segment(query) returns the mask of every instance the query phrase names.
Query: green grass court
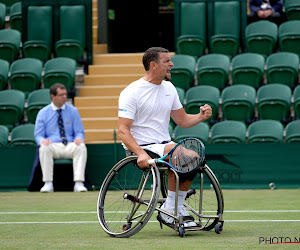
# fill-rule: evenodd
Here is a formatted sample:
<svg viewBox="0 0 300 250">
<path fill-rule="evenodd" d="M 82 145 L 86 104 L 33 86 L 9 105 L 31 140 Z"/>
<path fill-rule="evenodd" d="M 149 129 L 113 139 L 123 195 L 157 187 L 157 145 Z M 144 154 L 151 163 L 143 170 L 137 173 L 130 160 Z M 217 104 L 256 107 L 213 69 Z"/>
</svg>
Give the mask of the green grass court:
<svg viewBox="0 0 300 250">
<path fill-rule="evenodd" d="M 112 238 L 103 231 L 98 222 L 96 211 L 98 192 L 94 191 L 86 193 L 58 192 L 46 194 L 25 192 L 0 192 L 0 249 L 258 249 L 262 248 L 291 249 L 299 249 L 300 244 L 294 243 L 274 244 L 270 245 L 264 243 L 290 242 L 300 241 L 300 189 L 252 190 L 228 190 L 223 190 L 225 204 L 224 219 L 225 220 L 223 233 L 218 235 L 213 231 L 207 231 L 187 232 L 184 238 L 179 237 L 178 233 L 169 228 L 165 227 L 161 230 L 155 214 L 141 231 L 129 239 Z"/>
</svg>

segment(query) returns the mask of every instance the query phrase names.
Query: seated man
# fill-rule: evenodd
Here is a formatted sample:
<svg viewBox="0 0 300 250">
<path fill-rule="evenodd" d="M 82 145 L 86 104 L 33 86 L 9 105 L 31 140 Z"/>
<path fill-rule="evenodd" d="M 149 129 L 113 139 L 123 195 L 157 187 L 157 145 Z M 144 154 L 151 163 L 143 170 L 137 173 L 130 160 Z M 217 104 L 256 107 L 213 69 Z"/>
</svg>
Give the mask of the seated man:
<svg viewBox="0 0 300 250">
<path fill-rule="evenodd" d="M 284 13 L 283 12 L 283 5 L 281 0 L 250 0 L 249 5 L 251 13 L 249 14 L 248 19 L 248 24 L 256 21 L 263 20 L 268 20 L 275 23 L 279 26 L 282 22 L 286 21 L 286 18 Z"/>
<path fill-rule="evenodd" d="M 73 174 L 75 183 L 74 188 L 74 192 L 85 192 L 87 190 L 83 183 L 85 179 L 85 170 L 87 158 L 87 149 L 84 143 L 84 128 L 78 111 L 73 105 L 66 104 L 67 96 L 67 91 L 64 85 L 57 83 L 50 87 L 50 96 L 52 100 L 52 103 L 41 109 L 37 116 L 35 127 L 35 139 L 38 146 L 39 144 L 39 156 L 42 172 L 44 185 L 40 190 L 40 192 L 54 192 L 53 181 L 53 171 L 54 159 L 73 159 Z"/>
<path fill-rule="evenodd" d="M 143 60 L 143 64 L 146 71 L 146 75 L 140 79 L 132 83 L 123 90 L 119 98 L 119 128 L 118 133 L 120 138 L 127 153 L 135 153 L 138 157 L 137 163 L 141 168 L 150 166 L 148 162 L 151 158 L 146 151 L 150 151 L 160 156 L 167 154 L 176 144 L 171 141 L 168 129 L 170 117 L 181 127 L 191 127 L 211 117 L 212 111 L 211 107 L 207 104 L 200 107 L 199 114 L 191 115 L 186 113 L 181 104 L 176 90 L 171 81 L 171 76 L 170 71 L 173 66 L 168 50 L 160 47 L 154 47 L 149 49 L 144 53 Z M 186 211 L 183 205 L 185 198 L 195 175 L 183 174 L 180 178 L 178 202 L 178 215 L 186 217 L 184 226 L 196 226 L 196 224 Z M 175 176 L 173 172 L 169 170 L 168 177 L 168 196 L 162 207 L 174 215 L 176 187 Z M 174 222 L 173 218 L 161 213 L 161 219 L 164 224 L 170 225 Z"/>
</svg>

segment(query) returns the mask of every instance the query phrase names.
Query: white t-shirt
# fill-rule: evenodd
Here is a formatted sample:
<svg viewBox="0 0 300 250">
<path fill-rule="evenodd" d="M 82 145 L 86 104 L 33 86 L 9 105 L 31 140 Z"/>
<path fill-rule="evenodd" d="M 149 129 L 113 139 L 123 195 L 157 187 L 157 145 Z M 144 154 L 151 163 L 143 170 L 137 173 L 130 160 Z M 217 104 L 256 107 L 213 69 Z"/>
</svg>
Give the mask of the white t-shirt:
<svg viewBox="0 0 300 250">
<path fill-rule="evenodd" d="M 152 143 L 160 143 L 164 141 L 170 141 L 170 137 L 168 129 L 171 110 L 177 110 L 182 108 L 176 89 L 170 81 L 164 81 L 159 85 L 153 84 L 141 78 L 127 86 L 121 93 L 119 99 L 119 109 L 118 113 L 119 117 L 128 118 L 133 120 L 132 126 L 130 131 L 137 143 L 140 145 Z"/>
</svg>

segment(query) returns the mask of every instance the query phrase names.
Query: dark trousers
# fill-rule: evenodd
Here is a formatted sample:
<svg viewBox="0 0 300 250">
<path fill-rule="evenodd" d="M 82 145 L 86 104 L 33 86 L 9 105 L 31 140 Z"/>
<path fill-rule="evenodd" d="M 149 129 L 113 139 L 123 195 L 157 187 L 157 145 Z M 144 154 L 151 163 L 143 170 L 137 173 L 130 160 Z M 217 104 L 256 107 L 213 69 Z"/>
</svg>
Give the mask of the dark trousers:
<svg viewBox="0 0 300 250">
<path fill-rule="evenodd" d="M 250 24 L 250 23 L 262 20 L 267 20 L 276 24 L 279 28 L 280 24 L 288 20 L 286 18 L 285 16 L 280 14 L 279 12 L 275 12 L 266 19 L 262 19 L 259 17 L 258 17 L 257 13 L 253 12 L 249 14 L 247 18 L 247 23 Z"/>
</svg>

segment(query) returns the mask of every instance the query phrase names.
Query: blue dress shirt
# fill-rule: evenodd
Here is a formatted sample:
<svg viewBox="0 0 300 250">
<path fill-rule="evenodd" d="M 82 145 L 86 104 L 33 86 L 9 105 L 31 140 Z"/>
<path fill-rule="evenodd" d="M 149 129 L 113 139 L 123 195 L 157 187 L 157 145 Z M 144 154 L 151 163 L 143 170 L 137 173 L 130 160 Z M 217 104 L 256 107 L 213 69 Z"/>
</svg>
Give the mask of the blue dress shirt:
<svg viewBox="0 0 300 250">
<path fill-rule="evenodd" d="M 40 110 L 37 116 L 35 126 L 35 139 L 37 144 L 39 145 L 43 139 L 48 139 L 54 142 L 62 142 L 58 126 L 58 118 L 57 107 L 52 103 L 51 103 Z M 73 142 L 75 138 L 79 138 L 84 140 L 84 128 L 77 108 L 69 104 L 65 104 L 61 107 L 62 111 L 61 112 L 64 124 L 65 131 L 68 142 Z"/>
</svg>

